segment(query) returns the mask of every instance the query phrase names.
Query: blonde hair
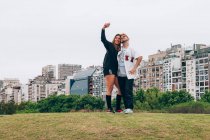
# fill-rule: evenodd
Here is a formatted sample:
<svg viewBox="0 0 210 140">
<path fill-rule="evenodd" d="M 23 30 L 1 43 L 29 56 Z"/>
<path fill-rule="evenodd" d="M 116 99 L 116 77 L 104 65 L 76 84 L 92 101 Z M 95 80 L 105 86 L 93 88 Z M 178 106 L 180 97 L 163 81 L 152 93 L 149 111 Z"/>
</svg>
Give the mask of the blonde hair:
<svg viewBox="0 0 210 140">
<path fill-rule="evenodd" d="M 125 36 L 129 39 L 128 35 L 124 33 L 122 33 L 121 36 Z"/>
</svg>

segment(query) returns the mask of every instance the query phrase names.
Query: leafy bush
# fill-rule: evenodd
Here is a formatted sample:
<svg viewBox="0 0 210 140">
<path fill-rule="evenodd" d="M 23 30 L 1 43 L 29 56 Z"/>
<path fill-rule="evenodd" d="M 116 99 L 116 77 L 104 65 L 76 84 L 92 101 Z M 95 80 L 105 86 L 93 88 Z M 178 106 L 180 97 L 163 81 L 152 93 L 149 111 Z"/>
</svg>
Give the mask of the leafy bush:
<svg viewBox="0 0 210 140">
<path fill-rule="evenodd" d="M 137 91 L 135 96 L 134 97 L 134 108 L 138 109 L 149 110 L 160 109 L 160 106 L 159 99 L 162 95 L 162 93 L 156 88 L 150 88 L 145 91 L 142 89 L 141 89 Z"/>
<path fill-rule="evenodd" d="M 191 102 L 184 103 L 176 105 L 175 105 L 169 108 L 169 112 L 172 113 L 210 113 L 210 103 L 203 102 L 197 101 L 198 102 L 193 101 Z"/>
<path fill-rule="evenodd" d="M 37 107 L 37 103 L 35 103 L 28 101 L 30 102 L 21 102 L 17 107 L 17 112 L 20 113 L 35 113 L 39 112 Z"/>
<path fill-rule="evenodd" d="M 56 96 L 58 95 L 53 95 L 49 97 L 38 102 L 37 105 L 39 111 L 42 112 L 67 112 L 73 109 L 75 109 L 75 107 L 76 103 L 79 98 L 79 96 L 77 95 L 73 95 L 65 96 L 67 95 L 62 95 Z"/>
<path fill-rule="evenodd" d="M 170 92 L 169 91 L 164 93 L 159 99 L 159 101 L 162 107 L 169 107 L 173 105 L 182 103 L 187 102 L 193 101 L 193 97 L 187 92 L 182 90 L 178 91 L 174 91 Z"/>
<path fill-rule="evenodd" d="M 205 91 L 205 93 L 202 97 L 201 95 L 201 101 L 210 103 L 210 91 Z"/>
<path fill-rule="evenodd" d="M 145 93 L 146 97 L 145 95 L 146 98 L 145 101 L 146 99 L 145 103 L 146 101 L 152 110 L 155 109 L 161 109 L 159 101 L 159 99 L 162 95 L 162 93 L 156 88 L 153 88 L 146 90 L 146 95 Z"/>
<path fill-rule="evenodd" d="M 134 97 L 134 101 L 138 101 L 142 103 L 146 101 L 146 97 L 145 93 L 143 89 L 141 89 L 137 91 L 135 96 Z"/>
<path fill-rule="evenodd" d="M 12 114 L 16 113 L 16 106 L 14 102 L 15 101 L 8 101 L 10 102 L 6 103 L 1 102 L 0 105 L 0 114 L 6 115 L 7 114 L 11 115 Z"/>
<path fill-rule="evenodd" d="M 105 104 L 103 100 L 101 98 L 97 98 L 93 96 L 89 95 L 85 95 L 83 96 L 77 101 L 76 110 L 80 110 L 84 109 L 91 110 L 102 110 L 104 108 L 104 104 Z"/>
<path fill-rule="evenodd" d="M 72 110 L 80 110 L 84 109 L 89 110 L 102 110 L 104 107 L 104 102 L 101 98 L 97 98 L 90 95 L 78 96 L 80 95 L 73 95 L 65 96 L 67 95 L 62 95 L 56 96 L 58 95 L 53 95 L 49 97 L 38 102 L 37 104 L 37 108 L 39 111 L 40 112 L 68 112 Z"/>
<path fill-rule="evenodd" d="M 5 102 L 0 102 L 0 115 L 3 114 L 4 114 L 4 109 L 5 111 L 4 106 L 5 108 L 4 103 Z"/>
<path fill-rule="evenodd" d="M 134 105 L 134 109 L 141 110 L 147 110 L 147 111 L 151 110 L 151 108 L 149 104 L 147 103 L 149 102 L 143 102 L 143 103 L 137 100 Z"/>
</svg>

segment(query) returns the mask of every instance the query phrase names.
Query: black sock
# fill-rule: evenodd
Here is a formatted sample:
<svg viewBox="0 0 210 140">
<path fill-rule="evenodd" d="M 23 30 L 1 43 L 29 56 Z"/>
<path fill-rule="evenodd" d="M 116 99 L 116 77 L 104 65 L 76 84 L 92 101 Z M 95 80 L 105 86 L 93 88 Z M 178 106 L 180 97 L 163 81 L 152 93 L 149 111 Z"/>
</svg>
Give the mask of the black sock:
<svg viewBox="0 0 210 140">
<path fill-rule="evenodd" d="M 116 110 L 120 110 L 121 108 L 121 95 L 118 95 L 117 93 L 116 100 Z"/>
<path fill-rule="evenodd" d="M 112 109 L 111 106 L 111 95 L 106 95 L 107 108 L 111 110 Z"/>
</svg>

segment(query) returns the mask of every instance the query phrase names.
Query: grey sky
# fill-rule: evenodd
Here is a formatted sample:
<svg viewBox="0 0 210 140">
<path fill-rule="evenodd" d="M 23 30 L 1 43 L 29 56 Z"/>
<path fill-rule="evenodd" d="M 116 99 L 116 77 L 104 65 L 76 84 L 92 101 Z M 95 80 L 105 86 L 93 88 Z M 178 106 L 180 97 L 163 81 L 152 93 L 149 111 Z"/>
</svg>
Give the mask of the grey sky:
<svg viewBox="0 0 210 140">
<path fill-rule="evenodd" d="M 210 1 L 208 0 L 105 0 L 52 0 L 0 0 L 0 79 L 9 78 L 18 78 L 25 84 L 29 78 L 33 78 L 41 73 L 41 68 L 46 65 L 50 64 L 55 65 L 62 63 L 80 64 L 85 67 L 91 65 L 102 65 L 105 50 L 100 40 L 100 36 L 101 28 L 106 21 L 111 22 L 111 26 L 106 32 L 107 38 L 111 41 L 116 33 L 126 32 L 130 38 L 130 45 L 138 50 L 146 59 L 149 54 L 155 53 L 158 49 L 163 50 L 169 47 L 171 43 L 174 44 L 180 43 L 188 46 L 194 43 L 201 43 L 210 44 Z"/>
</svg>

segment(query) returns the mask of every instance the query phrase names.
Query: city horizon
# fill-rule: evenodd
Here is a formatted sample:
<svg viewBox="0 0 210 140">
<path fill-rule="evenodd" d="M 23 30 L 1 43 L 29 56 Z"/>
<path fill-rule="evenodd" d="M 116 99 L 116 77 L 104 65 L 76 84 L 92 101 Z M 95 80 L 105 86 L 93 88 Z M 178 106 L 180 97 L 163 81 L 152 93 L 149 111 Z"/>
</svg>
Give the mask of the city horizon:
<svg viewBox="0 0 210 140">
<path fill-rule="evenodd" d="M 41 68 L 47 65 L 70 64 L 78 64 L 88 68 L 89 65 L 102 65 L 104 56 L 106 51 L 100 39 L 101 28 L 105 22 L 111 22 L 110 26 L 106 31 L 107 40 L 111 41 L 116 33 L 120 33 L 125 32 L 130 38 L 130 46 L 138 50 L 145 60 L 150 55 L 155 53 L 159 50 L 163 51 L 172 45 L 181 44 L 186 47 L 198 43 L 209 45 L 210 27 L 209 28 L 210 21 L 209 10 L 208 6 L 210 2 L 202 0 L 182 1 L 181 0 L 173 1 L 162 0 L 158 1 L 148 1 L 136 0 L 130 1 L 126 0 L 118 1 L 113 1 L 109 0 L 101 6 L 101 1 L 94 0 L 90 1 L 83 1 L 79 0 L 73 2 L 65 0 L 61 2 L 53 2 L 49 0 L 39 1 L 26 1 L 22 0 L 18 1 L 11 0 L 9 1 L 1 1 L 0 6 L 1 10 L 0 15 L 0 39 L 1 37 L 0 46 L 1 50 L 0 61 L 0 80 L 7 78 L 18 78 L 21 82 L 25 83 L 29 80 L 41 74 Z"/>
<path fill-rule="evenodd" d="M 56 73 L 57 71 L 58 69 L 58 65 L 63 64 L 68 64 L 66 63 L 62 63 L 54 65 L 52 64 L 48 64 L 44 66 L 43 65 L 40 69 L 40 73 L 39 73 L 33 77 L 29 78 L 24 77 L 22 80 L 20 78 L 16 77 L 4 77 L 1 79 L 0 77 L 0 80 L 9 79 L 17 79 L 19 80 L 21 84 L 27 84 L 30 79 L 34 79 L 35 77 L 43 75 L 42 74 L 42 69 L 43 67 L 51 65 L 56 66 Z M 147 57 L 143 57 L 144 62 L 145 61 L 148 61 L 148 57 L 151 55 L 157 54 L 158 52 L 159 51 L 163 51 L 163 52 L 170 48 L 170 47 L 174 45 L 183 45 L 181 44 L 171 44 L 171 46 L 169 47 L 164 50 L 156 50 L 157 51 L 153 53 L 148 55 Z M 91 64 L 93 65 L 88 65 L 84 66 L 85 65 L 71 63 L 70 65 L 80 65 L 83 67 L 80 68 L 85 69 L 91 66 L 101 66 L 103 67 L 101 63 L 101 65 L 97 65 Z M 190 47 L 191 48 L 193 48 L 193 44 L 192 46 L 188 45 L 186 46 L 182 46 L 184 50 L 185 49 L 186 49 Z M 56 79 L 58 79 L 58 74 L 57 72 L 56 74 Z M 210 47 L 210 45 L 202 44 L 208 46 Z M 22 82 L 23 81 L 25 82 Z"/>
</svg>

